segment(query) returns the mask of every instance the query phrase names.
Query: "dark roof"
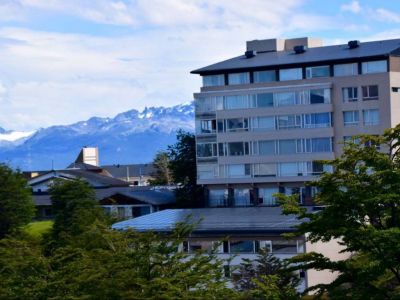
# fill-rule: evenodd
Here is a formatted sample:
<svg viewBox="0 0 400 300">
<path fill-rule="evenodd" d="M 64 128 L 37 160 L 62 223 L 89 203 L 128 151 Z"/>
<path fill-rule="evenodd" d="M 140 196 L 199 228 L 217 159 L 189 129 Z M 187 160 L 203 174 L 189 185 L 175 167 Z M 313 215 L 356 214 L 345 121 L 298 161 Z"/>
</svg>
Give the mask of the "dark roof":
<svg viewBox="0 0 400 300">
<path fill-rule="evenodd" d="M 174 204 L 176 201 L 174 192 L 172 190 L 159 188 L 147 187 L 110 187 L 112 188 L 99 189 L 95 189 L 96 199 L 100 201 L 106 198 L 111 197 L 118 194 L 137 200 L 141 202 L 153 205 L 165 205 Z M 50 195 L 46 194 L 45 195 L 41 194 L 42 195 L 33 195 L 33 200 L 36 206 L 44 205 L 51 205 Z"/>
<path fill-rule="evenodd" d="M 233 208 L 214 208 L 192 209 L 169 209 L 132 219 L 113 224 L 112 228 L 120 230 L 125 230 L 131 228 L 140 231 L 146 231 L 169 232 L 174 228 L 177 222 L 184 222 L 187 218 L 191 216 L 190 222 L 196 222 L 202 220 L 193 232 L 198 234 L 205 233 L 246 233 L 250 232 L 255 233 L 279 233 L 283 232 L 294 231 L 294 226 L 301 223 L 294 215 L 282 215 L 280 207 L 235 207 Z"/>
<path fill-rule="evenodd" d="M 359 58 L 363 58 L 385 56 L 392 54 L 399 55 L 400 44 L 400 39 L 395 39 L 391 40 L 365 42 L 361 43 L 359 47 L 354 49 L 349 49 L 348 44 L 308 48 L 303 54 L 296 54 L 292 51 L 262 52 L 249 59 L 243 55 L 220 62 L 192 71 L 193 74 L 201 74 L 214 73 L 217 71 L 224 71 L 275 66 L 299 64 L 328 61 L 349 60 Z"/>
<path fill-rule="evenodd" d="M 126 178 L 129 173 L 129 177 L 139 177 L 140 175 L 145 176 L 150 176 L 154 173 L 156 172 L 154 165 L 149 163 L 150 164 L 141 164 L 119 165 L 108 165 L 102 166 L 102 168 L 109 172 L 113 177 L 120 178 Z"/>
<path fill-rule="evenodd" d="M 67 166 L 67 169 L 80 169 L 92 171 L 96 171 L 101 172 L 103 169 L 100 167 L 81 162 L 74 162 Z"/>
</svg>

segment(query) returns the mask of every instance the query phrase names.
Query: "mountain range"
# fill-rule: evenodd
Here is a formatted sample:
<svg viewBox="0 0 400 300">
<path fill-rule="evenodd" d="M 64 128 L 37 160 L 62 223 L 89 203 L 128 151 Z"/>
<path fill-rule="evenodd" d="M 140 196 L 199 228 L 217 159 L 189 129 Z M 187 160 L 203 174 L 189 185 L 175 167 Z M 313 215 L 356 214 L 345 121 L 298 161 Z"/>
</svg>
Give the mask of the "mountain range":
<svg viewBox="0 0 400 300">
<path fill-rule="evenodd" d="M 93 117 L 85 121 L 78 122 L 70 125 L 54 126 L 40 129 L 34 132 L 22 132 L 10 131 L 0 127 L 0 161 L 23 170 L 33 170 L 62 169 L 74 161 L 81 148 L 86 146 L 99 148 L 100 163 L 103 165 L 118 164 L 147 163 L 152 161 L 157 151 L 164 150 L 176 141 L 176 131 L 180 129 L 192 132 L 194 128 L 194 107 L 192 103 L 168 107 L 150 107 L 140 111 L 133 109 L 119 114 L 112 118 Z"/>
</svg>

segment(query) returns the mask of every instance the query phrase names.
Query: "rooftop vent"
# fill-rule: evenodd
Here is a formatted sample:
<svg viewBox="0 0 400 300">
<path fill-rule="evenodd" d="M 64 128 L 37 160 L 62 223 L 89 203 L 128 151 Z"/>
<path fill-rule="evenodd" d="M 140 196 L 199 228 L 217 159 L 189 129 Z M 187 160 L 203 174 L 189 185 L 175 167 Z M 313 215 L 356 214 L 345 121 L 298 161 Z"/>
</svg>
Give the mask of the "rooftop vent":
<svg viewBox="0 0 400 300">
<path fill-rule="evenodd" d="M 353 41 L 349 41 L 348 44 L 349 49 L 351 49 L 358 48 L 360 45 L 360 41 L 356 40 L 351 40 Z"/>
<path fill-rule="evenodd" d="M 296 45 L 298 46 L 294 46 L 293 49 L 295 53 L 296 54 L 300 54 L 306 52 L 307 48 L 307 46 L 303 45 Z"/>
<path fill-rule="evenodd" d="M 251 58 L 255 56 L 256 56 L 257 52 L 258 51 L 252 50 L 248 50 L 250 51 L 246 51 L 245 54 L 246 58 Z"/>
</svg>

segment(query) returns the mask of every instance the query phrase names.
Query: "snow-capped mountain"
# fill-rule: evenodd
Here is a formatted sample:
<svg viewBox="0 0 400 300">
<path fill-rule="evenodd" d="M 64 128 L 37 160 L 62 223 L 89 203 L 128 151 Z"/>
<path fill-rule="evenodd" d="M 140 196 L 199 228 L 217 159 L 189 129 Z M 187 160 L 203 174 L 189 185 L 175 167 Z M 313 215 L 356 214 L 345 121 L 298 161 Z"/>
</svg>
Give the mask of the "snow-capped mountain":
<svg viewBox="0 0 400 300">
<path fill-rule="evenodd" d="M 33 132 L 14 140 L 4 141 L 1 137 L 11 133 L 0 127 L 0 161 L 25 170 L 31 170 L 50 169 L 52 165 L 56 168 L 64 168 L 74 160 L 83 146 L 99 146 L 100 163 L 105 164 L 145 163 L 151 161 L 157 151 L 166 149 L 167 145 L 172 144 L 176 141 L 176 130 L 181 129 L 188 131 L 194 131 L 194 110 L 193 103 L 167 107 L 154 107 L 146 108 L 141 112 L 134 109 L 117 115 L 113 118 L 107 118 L 93 117 L 87 120 L 64 126 L 53 126 Z"/>
</svg>

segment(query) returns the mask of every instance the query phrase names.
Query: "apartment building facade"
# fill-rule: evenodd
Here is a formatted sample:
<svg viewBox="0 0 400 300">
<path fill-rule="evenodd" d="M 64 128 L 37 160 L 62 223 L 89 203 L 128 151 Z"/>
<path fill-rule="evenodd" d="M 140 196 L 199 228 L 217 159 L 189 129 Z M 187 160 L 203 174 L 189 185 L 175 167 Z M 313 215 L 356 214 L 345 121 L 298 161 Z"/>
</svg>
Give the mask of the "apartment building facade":
<svg viewBox="0 0 400 300">
<path fill-rule="evenodd" d="M 195 93 L 197 168 L 198 184 L 206 186 L 208 207 L 245 206 L 276 206 L 275 193 L 298 194 L 300 202 L 305 205 L 313 205 L 312 199 L 315 189 L 305 184 L 315 179 L 322 173 L 330 170 L 330 166 L 322 164 L 320 160 L 331 160 L 340 155 L 345 141 L 358 134 L 381 134 L 386 128 L 393 127 L 400 122 L 400 39 L 368 42 L 351 41 L 345 45 L 323 46 L 321 40 L 308 38 L 278 39 L 248 41 L 246 54 L 193 71 L 202 76 L 203 84 L 199 93 Z"/>
</svg>

